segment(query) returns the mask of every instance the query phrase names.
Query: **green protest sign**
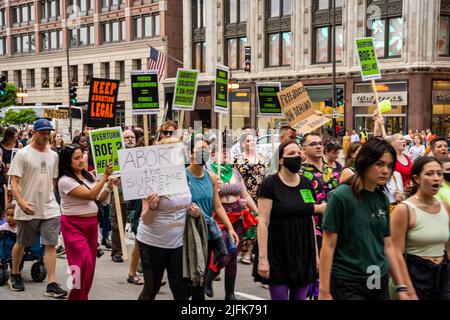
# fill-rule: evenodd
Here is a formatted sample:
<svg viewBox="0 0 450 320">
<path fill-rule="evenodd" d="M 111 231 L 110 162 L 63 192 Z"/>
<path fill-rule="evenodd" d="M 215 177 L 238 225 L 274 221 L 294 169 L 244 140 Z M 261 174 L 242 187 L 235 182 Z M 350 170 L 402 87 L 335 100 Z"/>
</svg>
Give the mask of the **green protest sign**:
<svg viewBox="0 0 450 320">
<path fill-rule="evenodd" d="M 275 117 L 283 117 L 281 106 L 278 98 L 278 94 L 281 89 L 281 82 L 264 82 L 262 83 L 256 83 L 257 98 L 258 110 L 258 115 L 262 116 Z"/>
<path fill-rule="evenodd" d="M 104 174 L 105 171 L 108 164 L 112 161 L 114 165 L 114 174 L 120 173 L 120 168 L 118 158 L 118 150 L 124 149 L 124 142 L 122 133 L 122 129 L 119 127 L 115 127 L 111 128 L 105 128 L 89 131 L 91 149 L 97 177 L 99 177 Z"/>
<path fill-rule="evenodd" d="M 361 69 L 361 76 L 364 81 L 377 79 L 381 79 L 381 72 L 379 68 L 377 57 L 375 51 L 373 42 L 373 38 L 361 38 L 355 40 L 358 52 L 358 56 L 359 62 Z"/>
<path fill-rule="evenodd" d="M 217 112 L 228 114 L 229 110 L 228 97 L 228 86 L 229 68 L 222 66 L 218 66 L 216 69 L 215 93 L 215 104 L 214 111 Z"/>
<path fill-rule="evenodd" d="M 198 81 L 198 70 L 178 69 L 177 74 L 176 86 L 173 101 L 172 110 L 190 111 L 194 110 L 196 98 Z"/>
<path fill-rule="evenodd" d="M 159 97 L 158 84 L 158 76 L 157 71 L 141 70 L 143 71 L 131 71 L 131 87 L 132 97 L 132 115 L 151 114 L 158 114 L 160 111 Z"/>
</svg>

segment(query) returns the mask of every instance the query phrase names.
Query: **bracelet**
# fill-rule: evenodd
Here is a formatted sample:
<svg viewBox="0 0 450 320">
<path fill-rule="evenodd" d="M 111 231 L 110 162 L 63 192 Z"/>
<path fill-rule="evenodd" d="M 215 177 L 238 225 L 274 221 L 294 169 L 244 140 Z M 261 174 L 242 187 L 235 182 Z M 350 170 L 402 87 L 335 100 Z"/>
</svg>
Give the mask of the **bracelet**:
<svg viewBox="0 0 450 320">
<path fill-rule="evenodd" d="M 406 285 L 400 285 L 396 286 L 396 292 L 406 292 L 408 288 Z"/>
</svg>

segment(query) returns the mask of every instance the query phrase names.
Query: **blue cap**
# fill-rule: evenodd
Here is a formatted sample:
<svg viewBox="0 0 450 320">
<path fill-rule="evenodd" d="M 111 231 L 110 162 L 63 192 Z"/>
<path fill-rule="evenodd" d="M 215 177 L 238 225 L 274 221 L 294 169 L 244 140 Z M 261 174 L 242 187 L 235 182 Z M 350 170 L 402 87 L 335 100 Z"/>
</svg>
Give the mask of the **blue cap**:
<svg viewBox="0 0 450 320">
<path fill-rule="evenodd" d="M 54 130 L 51 123 L 48 119 L 42 118 L 40 118 L 34 122 L 34 130 L 38 131 L 49 130 Z"/>
</svg>

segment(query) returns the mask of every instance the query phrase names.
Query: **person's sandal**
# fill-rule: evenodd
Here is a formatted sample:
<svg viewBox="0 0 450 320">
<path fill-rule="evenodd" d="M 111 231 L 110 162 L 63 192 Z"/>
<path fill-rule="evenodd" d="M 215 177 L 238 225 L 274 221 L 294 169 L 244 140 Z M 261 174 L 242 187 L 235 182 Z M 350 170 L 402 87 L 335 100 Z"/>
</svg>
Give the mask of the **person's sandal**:
<svg viewBox="0 0 450 320">
<path fill-rule="evenodd" d="M 127 282 L 133 284 L 138 285 L 142 285 L 144 284 L 144 280 L 136 274 L 132 275 L 129 275 L 127 279 Z"/>
</svg>

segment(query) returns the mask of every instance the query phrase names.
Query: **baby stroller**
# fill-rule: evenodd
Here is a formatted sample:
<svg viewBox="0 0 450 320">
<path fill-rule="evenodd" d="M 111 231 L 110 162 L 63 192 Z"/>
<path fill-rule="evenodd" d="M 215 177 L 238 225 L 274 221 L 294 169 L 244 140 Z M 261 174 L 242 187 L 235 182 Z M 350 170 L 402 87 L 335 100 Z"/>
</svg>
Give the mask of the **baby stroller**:
<svg viewBox="0 0 450 320">
<path fill-rule="evenodd" d="M 31 274 L 33 281 L 38 282 L 44 281 L 47 275 L 47 271 L 44 265 L 44 247 L 40 245 L 40 237 L 38 236 L 35 242 L 32 246 L 25 248 L 24 254 L 19 269 L 21 272 L 25 261 L 33 261 L 38 260 L 31 266 Z M 13 247 L 16 242 L 16 234 L 9 231 L 0 231 L 0 286 L 4 285 L 8 278 L 8 265 L 12 270 L 12 251 Z"/>
</svg>

